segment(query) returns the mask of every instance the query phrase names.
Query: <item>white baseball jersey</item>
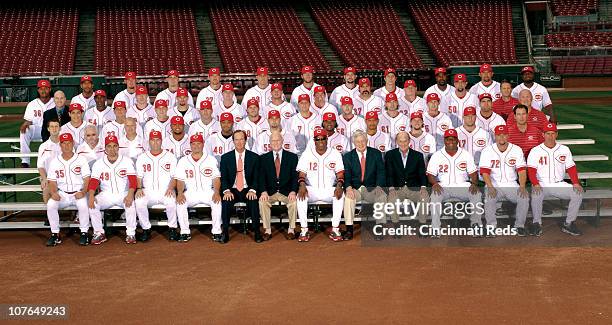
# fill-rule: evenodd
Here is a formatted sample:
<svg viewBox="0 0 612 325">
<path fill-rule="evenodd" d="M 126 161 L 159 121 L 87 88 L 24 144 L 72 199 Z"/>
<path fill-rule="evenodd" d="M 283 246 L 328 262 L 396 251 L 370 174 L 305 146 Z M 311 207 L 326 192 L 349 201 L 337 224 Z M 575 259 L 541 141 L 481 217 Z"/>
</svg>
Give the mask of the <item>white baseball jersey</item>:
<svg viewBox="0 0 612 325">
<path fill-rule="evenodd" d="M 239 123 L 246 116 L 246 112 L 242 106 L 236 103 L 234 103 L 228 108 L 224 106 L 222 102 L 221 101 L 218 105 L 214 106 L 213 107 L 213 116 L 218 120 L 220 115 L 223 113 L 231 113 L 234 119 L 234 123 Z"/>
<path fill-rule="evenodd" d="M 546 88 L 538 83 L 534 82 L 531 88 L 528 88 L 522 83 L 516 86 L 512 91 L 511 96 L 518 99 L 520 91 L 527 89 L 531 91 L 533 98 L 532 107 L 537 109 L 541 111 L 544 107 L 552 104 L 549 94 Z"/>
<path fill-rule="evenodd" d="M 437 179 L 441 186 L 445 187 L 466 186 L 470 186 L 469 178 L 469 174 L 473 173 L 477 171 L 473 157 L 468 152 L 461 148 L 458 148 L 458 150 L 452 157 L 447 153 L 445 149 L 440 150 L 436 152 L 431 156 L 427 166 L 427 173 L 433 176 Z"/>
<path fill-rule="evenodd" d="M 383 101 L 386 99 L 386 95 L 390 93 L 384 86 L 383 87 L 376 89 L 373 93 L 374 96 L 380 97 Z M 395 87 L 394 93 L 396 94 L 397 98 L 405 97 L 405 93 L 403 89 L 398 87 Z"/>
<path fill-rule="evenodd" d="M 289 122 L 292 117 L 297 114 L 296 108 L 287 102 L 283 101 L 280 105 L 276 105 L 271 102 L 264 109 L 262 115 L 266 119 L 270 110 L 275 110 L 279 111 L 281 115 L 281 124 L 282 128 L 289 128 Z"/>
<path fill-rule="evenodd" d="M 347 138 L 343 135 L 337 132 L 335 132 L 335 133 L 327 138 L 327 147 L 329 148 L 333 148 L 339 152 L 340 154 L 344 154 L 350 150 L 348 149 L 350 144 Z M 310 139 L 308 143 L 308 147 L 315 147 L 315 144 L 314 139 Z"/>
<path fill-rule="evenodd" d="M 247 134 L 247 141 L 251 147 L 254 141 L 260 133 L 270 128 L 269 127 L 267 120 L 260 116 L 257 122 L 251 121 L 248 117 L 244 119 L 236 125 L 235 130 L 244 130 Z"/>
<path fill-rule="evenodd" d="M 102 159 L 95 162 L 92 168 L 91 177 L 100 181 L 100 192 L 109 192 L 115 194 L 122 194 L 128 191 L 129 185 L 128 176 L 135 176 L 136 174 L 133 161 L 126 157 L 120 155 L 114 163 L 111 163 L 106 155 Z"/>
<path fill-rule="evenodd" d="M 425 159 L 426 164 L 431 155 L 436 151 L 436 141 L 434 137 L 430 134 L 423 130 L 420 136 L 416 137 L 409 133 L 410 142 L 409 147 L 414 150 L 422 153 Z"/>
<path fill-rule="evenodd" d="M 95 97 L 93 92 L 89 98 L 87 98 L 82 94 L 84 93 L 80 93 L 72 98 L 70 102 L 71 104 L 75 103 L 79 103 L 83 108 L 85 112 L 91 109 L 95 109 L 96 108 Z"/>
<path fill-rule="evenodd" d="M 426 132 L 430 134 L 435 137 L 436 143 L 436 151 L 444 146 L 444 133 L 447 129 L 452 128 L 452 123 L 451 118 L 446 114 L 439 111 L 436 117 L 429 116 L 429 111 L 425 111 L 423 114 L 423 120 L 424 124 L 423 126 Z"/>
<path fill-rule="evenodd" d="M 140 126 L 144 128 L 147 122 L 156 118 L 156 113 L 153 105 L 147 104 L 146 108 L 140 109 L 135 105 L 129 107 L 127 111 L 126 116 L 131 118 L 135 118 Z"/>
<path fill-rule="evenodd" d="M 129 140 L 125 137 L 119 139 L 119 154 L 129 158 L 136 162 L 137 157 L 143 153 L 148 145 L 145 145 L 141 136 L 137 135 L 133 140 Z"/>
<path fill-rule="evenodd" d="M 271 101 L 271 84 L 268 84 L 266 88 L 263 89 L 256 85 L 247 90 L 242 99 L 241 105 L 246 112 L 248 101 L 253 98 L 257 100 L 259 104 L 259 108 L 266 107 Z"/>
<path fill-rule="evenodd" d="M 46 111 L 55 107 L 55 103 L 52 97 L 46 104 L 42 102 L 38 97 L 27 104 L 23 119 L 32 122 L 33 125 L 37 126 L 42 127 L 43 121 L 43 113 Z"/>
<path fill-rule="evenodd" d="M 333 105 L 339 110 L 341 110 L 341 102 L 340 102 L 342 97 L 348 97 L 354 100 L 359 94 L 359 88 L 356 84 L 351 90 L 344 83 L 343 85 L 336 87 L 332 92 L 328 101 Z"/>
<path fill-rule="evenodd" d="M 74 145 L 75 149 L 77 147 L 84 142 L 85 138 L 85 128 L 87 127 L 88 123 L 84 121 L 82 121 L 81 125 L 77 127 L 75 127 L 69 122 L 63 125 L 60 129 L 60 134 L 65 133 L 70 133 L 72 136 L 74 141 Z"/>
<path fill-rule="evenodd" d="M 53 142 L 50 138 L 44 142 L 39 146 L 37 158 L 37 168 L 42 168 L 46 171 L 48 171 L 49 166 L 52 160 L 56 157 L 61 154 L 61 150 L 59 142 Z"/>
<path fill-rule="evenodd" d="M 200 115 L 198 110 L 193 107 L 189 106 L 187 110 L 186 110 L 183 115 L 183 112 L 179 111 L 178 106 L 174 106 L 176 107 L 169 108 L 168 113 L 167 113 L 169 117 L 178 116 L 182 116 L 184 120 L 186 130 L 189 128 L 192 123 L 200 119 Z"/>
<path fill-rule="evenodd" d="M 196 108 L 200 107 L 201 102 L 206 100 L 211 102 L 214 107 L 222 102 L 222 87 L 220 84 L 218 89 L 214 90 L 210 85 L 200 91 L 197 97 L 196 102 Z M 236 103 L 237 99 L 235 95 L 233 97 L 233 102 Z"/>
<path fill-rule="evenodd" d="M 168 108 L 174 107 L 177 103 L 176 98 L 177 92 L 172 92 L 168 89 L 164 89 L 163 91 L 159 92 L 155 99 L 154 103 L 155 102 L 160 99 L 167 100 L 168 102 Z M 193 107 L 194 105 L 194 101 L 192 96 L 190 92 L 188 92 L 188 98 L 187 103 L 188 105 Z"/>
<path fill-rule="evenodd" d="M 427 110 L 427 107 L 424 99 L 418 96 L 411 102 L 410 102 L 403 96 L 398 98 L 398 110 L 403 114 L 410 117 L 410 114 L 417 112 L 423 112 Z"/>
<path fill-rule="evenodd" d="M 449 84 L 447 84 L 446 90 L 442 91 L 438 86 L 439 85 L 435 84 L 431 86 L 424 92 L 423 98 L 427 98 L 427 96 L 431 93 L 437 93 L 440 99 L 440 101 L 439 108 L 441 112 L 448 113 L 446 110 L 448 107 L 448 103 L 450 99 L 450 95 L 454 93 L 455 91 L 455 87 Z M 425 102 L 425 106 L 427 107 L 427 105 Z M 427 111 L 427 109 L 424 110 Z"/>
<path fill-rule="evenodd" d="M 379 115 L 379 121 L 378 128 L 383 132 L 389 134 L 389 135 L 393 143 L 398 132 L 404 131 L 408 132 L 410 129 L 410 120 L 406 115 L 399 113 L 396 117 L 392 117 L 388 114 L 386 110 L 382 110 L 384 111 Z"/>
<path fill-rule="evenodd" d="M 76 151 L 77 155 L 84 157 L 88 163 L 90 168 L 91 168 L 96 161 L 102 159 L 104 155 L 105 151 L 103 144 L 103 142 L 99 142 L 93 149 L 85 142 L 78 147 L 77 147 Z"/>
<path fill-rule="evenodd" d="M 207 192 L 213 189 L 213 181 L 221 176 L 218 167 L 218 162 L 214 157 L 204 152 L 202 157 L 196 161 L 193 159 L 192 155 L 185 156 L 178 161 L 174 178 L 184 182 L 186 190 L 198 192 Z"/>
<path fill-rule="evenodd" d="M 355 131 L 360 130 L 365 132 L 367 128 L 364 118 L 354 114 L 350 120 L 345 119 L 344 115 L 340 115 L 337 119 L 338 126 L 336 129 L 337 132 L 345 136 L 349 139 L 349 151 L 353 149 L 353 143 L 351 140 L 352 135 Z"/>
<path fill-rule="evenodd" d="M 334 106 L 326 102 L 323 107 L 320 108 L 313 104 L 310 107 L 310 111 L 321 116 L 321 117 L 326 113 L 333 113 L 337 115 L 338 115 L 338 109 Z"/>
<path fill-rule="evenodd" d="M 531 149 L 527 159 L 527 166 L 537 170 L 537 179 L 543 185 L 563 182 L 566 170 L 576 165 L 575 164 L 572 154 L 567 146 L 558 144 L 558 142 L 553 148 L 549 148 L 543 143 Z"/>
<path fill-rule="evenodd" d="M 149 151 L 139 156 L 136 162 L 136 169 L 137 177 L 142 180 L 142 188 L 146 191 L 144 192 L 151 191 L 157 193 L 164 194 L 168 187 L 176 171 L 177 160 L 173 154 L 167 151 L 162 151 L 159 155 L 154 155 Z"/>
<path fill-rule="evenodd" d="M 100 134 L 100 141 L 103 141 L 105 137 L 111 134 L 121 139 L 125 136 L 125 124 L 121 124 L 116 121 L 111 121 L 106 123 L 103 128 Z M 143 131 L 137 123 L 136 125 L 136 131 L 137 135 L 144 137 Z M 148 132 L 146 138 L 148 142 Z"/>
<path fill-rule="evenodd" d="M 221 131 L 220 123 L 216 119 L 212 119 L 210 123 L 206 124 L 200 119 L 194 122 L 189 128 L 189 136 L 197 134 L 201 134 L 205 140 L 213 134 Z"/>
<path fill-rule="evenodd" d="M 154 130 L 162 133 L 162 140 L 167 137 L 171 136 L 172 132 L 171 127 L 171 119 L 169 118 L 163 122 L 156 118 L 146 123 L 143 134 L 144 136 L 144 140 L 148 145 L 149 136 L 150 132 Z"/>
<path fill-rule="evenodd" d="M 83 118 L 87 123 L 97 126 L 98 132 L 99 133 L 101 132 L 105 124 L 111 121 L 115 121 L 115 115 L 113 107 L 107 107 L 102 111 L 100 111 L 94 107 L 94 108 L 86 111 Z M 129 109 L 127 115 L 129 118 Z"/>
<path fill-rule="evenodd" d="M 384 109 L 385 105 L 383 100 L 379 97 L 373 95 L 367 100 L 362 99 L 360 95 L 359 95 L 352 99 L 354 104 L 353 110 L 355 115 L 365 116 L 367 112 L 374 111 L 380 113 Z"/>
<path fill-rule="evenodd" d="M 308 94 L 310 97 L 310 103 L 314 102 L 314 88 L 315 88 L 320 85 L 316 83 L 313 83 L 312 87 L 309 89 L 307 88 L 302 84 L 294 89 L 291 96 L 290 101 L 290 102 L 294 107 L 298 107 L 298 99 L 299 95 L 304 94 Z"/>
<path fill-rule="evenodd" d="M 470 88 L 469 92 L 477 97 L 482 94 L 486 93 L 491 95 L 494 101 L 500 98 L 501 98 L 501 94 L 500 83 L 496 81 L 493 80 L 491 84 L 488 87 L 483 84 L 482 81 L 475 84 Z"/>
<path fill-rule="evenodd" d="M 253 151 L 258 154 L 261 155 L 271 151 L 270 138 L 271 134 L 271 130 L 265 130 L 264 132 L 260 133 L 256 139 L 254 144 L 252 147 Z M 282 147 L 283 149 L 297 154 L 296 141 L 296 137 L 292 132 L 288 130 L 282 129 L 281 134 L 283 138 L 283 142 Z"/>
<path fill-rule="evenodd" d="M 51 181 L 55 181 L 59 190 L 68 193 L 79 191 L 83 189 L 84 180 L 83 179 L 90 176 L 90 168 L 87 162 L 83 157 L 73 154 L 71 158 L 67 160 L 63 159 L 62 155 L 60 154 L 50 162 L 47 172 L 47 179 Z"/>
<path fill-rule="evenodd" d="M 493 143 L 495 138 L 494 135 L 494 131 L 497 126 L 502 125 L 506 125 L 505 119 L 493 111 L 492 114 L 487 120 L 481 114 L 479 110 L 476 115 L 477 116 L 476 125 L 488 132 Z"/>
<path fill-rule="evenodd" d="M 332 148 L 328 148 L 323 155 L 319 155 L 313 145 L 301 154 L 297 166 L 297 171 L 306 173 L 306 185 L 316 188 L 329 188 L 334 186 L 336 179 L 336 173 L 344 171 L 344 167 L 342 157 L 340 153 Z"/>
<path fill-rule="evenodd" d="M 136 97 L 135 88 L 133 93 L 129 93 L 127 88 L 117 94 L 114 99 L 113 102 L 112 106 L 114 107 L 114 103 L 117 101 L 122 101 L 126 102 L 126 107 L 130 107 L 136 104 Z M 146 99 L 149 101 L 149 98 Z"/>
<path fill-rule="evenodd" d="M 227 138 L 224 137 L 220 131 L 211 135 L 209 138 L 205 139 L 204 151 L 212 155 L 219 161 L 220 161 L 222 155 L 230 151 L 235 149 L 234 143 L 231 135 Z"/>
<path fill-rule="evenodd" d="M 191 154 L 191 150 L 189 136 L 186 134 L 184 134 L 181 140 L 177 140 L 171 135 L 167 137 L 162 140 L 162 148 L 170 152 L 178 159 Z"/>
<path fill-rule="evenodd" d="M 469 132 L 462 126 L 456 129 L 458 136 L 459 146 L 468 152 L 474 157 L 474 161 L 477 167 L 480 160 L 481 153 L 483 149 L 493 143 L 488 132 L 481 128 L 477 126 L 472 132 Z"/>
<path fill-rule="evenodd" d="M 390 137 L 388 134 L 384 133 L 379 130 L 377 130 L 377 132 L 373 135 L 371 135 L 367 134 L 368 142 L 368 146 L 379 150 L 383 153 L 384 153 L 392 149 L 393 149 L 394 145 L 391 141 Z"/>
<path fill-rule="evenodd" d="M 448 106 L 444 109 L 440 105 L 440 112 L 447 112 L 452 121 L 454 126 L 457 127 L 463 124 L 463 115 L 465 107 L 472 107 L 479 108 L 479 103 L 478 98 L 474 95 L 468 92 L 462 99 L 458 97 L 454 91 L 448 98 L 447 104 Z"/>
<path fill-rule="evenodd" d="M 511 143 L 509 143 L 505 151 L 501 152 L 496 144 L 493 144 L 485 148 L 480 155 L 479 165 L 481 169 L 486 169 L 490 171 L 490 175 L 493 185 L 498 186 L 506 184 L 517 185 L 518 176 L 517 172 L 526 168 L 526 164 L 523 153 L 521 148 Z"/>
<path fill-rule="evenodd" d="M 309 139 L 312 138 L 314 131 L 316 127 L 321 127 L 321 116 L 313 113 L 307 118 L 305 118 L 299 113 L 290 118 L 290 123 L 289 129 L 296 137 L 296 144 L 298 152 L 303 152 L 305 149 Z"/>
</svg>

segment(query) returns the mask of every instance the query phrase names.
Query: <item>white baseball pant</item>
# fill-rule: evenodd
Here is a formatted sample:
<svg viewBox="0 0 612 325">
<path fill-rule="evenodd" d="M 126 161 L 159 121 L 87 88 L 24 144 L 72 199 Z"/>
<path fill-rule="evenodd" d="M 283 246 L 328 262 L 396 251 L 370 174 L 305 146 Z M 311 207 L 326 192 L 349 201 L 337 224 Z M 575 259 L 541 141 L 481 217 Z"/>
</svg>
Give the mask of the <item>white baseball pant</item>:
<svg viewBox="0 0 612 325">
<path fill-rule="evenodd" d="M 542 191 L 538 194 L 534 194 L 532 190 L 532 198 L 531 200 L 532 204 L 533 222 L 541 224 L 542 216 L 542 211 L 543 201 L 546 196 L 553 196 L 562 199 L 570 200 L 568 207 L 566 219 L 565 223 L 570 223 L 576 220 L 582 201 L 582 193 L 576 193 L 572 185 L 566 182 L 557 182 L 559 183 L 546 184 L 540 183 Z"/>
<path fill-rule="evenodd" d="M 471 224 L 475 224 L 482 225 L 482 213 L 479 212 L 478 206 L 481 201 L 481 194 L 480 192 L 473 194 L 469 192 L 469 186 L 448 187 L 444 188 L 441 194 L 431 193 L 430 201 L 432 204 L 431 208 L 432 222 L 432 228 L 441 228 L 441 215 L 443 207 L 442 203 L 447 200 L 453 198 L 461 200 L 468 200 L 474 207 L 470 214 L 470 218 Z"/>
<path fill-rule="evenodd" d="M 307 217 L 308 209 L 308 203 L 311 202 L 323 201 L 332 203 L 332 208 L 333 212 L 332 219 L 332 227 L 336 228 L 339 227 L 344 206 L 344 192 L 339 200 L 334 196 L 335 187 L 321 188 L 316 188 L 312 186 L 306 186 L 308 193 L 308 200 L 303 200 L 297 199 L 297 213 L 301 229 L 303 230 L 308 228 L 308 221 Z"/>
<path fill-rule="evenodd" d="M 81 232 L 88 232 L 90 219 L 86 196 L 80 199 L 75 198 L 74 194 L 69 194 L 62 191 L 58 191 L 60 198 L 60 202 L 50 198 L 47 203 L 47 214 L 51 230 L 52 233 L 57 234 L 60 232 L 59 221 L 59 209 L 71 206 L 76 206 L 78 210 L 79 222 Z M 96 226 L 99 226 L 97 230 L 101 229 L 101 222 L 96 223 L 92 218 L 92 225 L 94 225 L 94 231 L 96 230 Z"/>
<path fill-rule="evenodd" d="M 497 194 L 495 198 L 488 197 L 488 189 L 485 189 L 485 218 L 488 225 L 497 226 L 496 209 L 496 203 L 500 200 L 505 199 L 513 203 L 517 204 L 516 211 L 515 227 L 524 227 L 529 205 L 529 197 L 521 197 L 518 192 L 519 186 L 516 184 L 508 183 L 510 184 L 499 184 L 495 187 Z"/>
<path fill-rule="evenodd" d="M 173 223 L 176 228 L 176 202 L 174 197 L 168 197 L 164 195 L 166 193 L 153 192 L 155 191 L 143 189 L 144 196 L 135 200 L 137 217 L 140 224 L 143 229 L 150 229 L 151 225 L 149 217 L 149 212 L 148 208 L 159 204 L 164 205 L 169 225 Z"/>
<path fill-rule="evenodd" d="M 178 218 L 178 222 L 180 226 L 180 234 L 190 234 L 188 215 L 188 207 L 192 207 L 198 204 L 204 204 L 209 205 L 211 209 L 212 227 L 212 234 L 222 234 L 221 202 L 215 203 L 212 201 L 213 191 L 188 191 L 190 190 L 184 192 L 186 200 L 184 204 L 176 204 L 176 213 Z M 176 227 L 176 220 L 173 225 L 169 223 L 169 227 Z"/>
<path fill-rule="evenodd" d="M 42 127 L 37 125 L 31 125 L 27 128 L 25 133 L 20 133 L 20 153 L 31 153 L 30 146 L 31 141 L 36 140 L 42 140 L 41 135 L 41 131 Z M 22 163 L 30 164 L 30 157 L 21 158 Z"/>
<path fill-rule="evenodd" d="M 105 210 L 114 206 L 118 206 L 123 207 L 125 211 L 126 223 L 126 234 L 129 236 L 134 236 L 137 224 L 137 221 L 135 205 L 134 203 L 128 208 L 124 206 L 123 200 L 127 196 L 127 192 L 120 193 L 106 192 L 101 192 L 94 198 L 96 199 L 95 208 L 89 210 L 90 215 L 92 218 L 92 224 L 94 216 L 101 222 L 102 218 L 101 210 Z M 95 225 L 94 228 L 95 231 Z"/>
</svg>

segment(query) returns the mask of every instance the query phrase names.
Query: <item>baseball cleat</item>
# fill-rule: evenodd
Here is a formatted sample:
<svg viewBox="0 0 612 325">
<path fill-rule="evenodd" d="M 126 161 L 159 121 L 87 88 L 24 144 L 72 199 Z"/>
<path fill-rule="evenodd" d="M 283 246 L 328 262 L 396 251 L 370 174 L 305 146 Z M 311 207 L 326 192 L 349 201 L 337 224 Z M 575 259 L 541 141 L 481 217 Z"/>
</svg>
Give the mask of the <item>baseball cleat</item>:
<svg viewBox="0 0 612 325">
<path fill-rule="evenodd" d="M 151 237 L 151 229 L 144 229 L 140 237 L 140 240 L 143 242 L 147 242 Z"/>
<path fill-rule="evenodd" d="M 83 246 L 88 246 L 90 244 L 90 240 L 87 232 L 82 232 L 80 236 L 79 244 Z"/>
<path fill-rule="evenodd" d="M 471 227 L 473 229 L 473 233 L 472 237 L 475 238 L 479 238 L 483 237 L 483 234 L 484 230 L 483 226 L 475 223 L 476 224 L 472 224 Z"/>
<path fill-rule="evenodd" d="M 353 232 L 351 231 L 347 231 L 342 235 L 342 239 L 348 241 L 348 240 L 352 240 L 353 238 Z"/>
<path fill-rule="evenodd" d="M 340 231 L 334 231 L 332 230 L 328 235 L 331 240 L 335 242 L 343 241 L 342 235 L 338 232 Z"/>
<path fill-rule="evenodd" d="M 126 235 L 125 242 L 128 244 L 136 244 L 136 237 L 133 235 L 128 235 L 127 237 Z"/>
<path fill-rule="evenodd" d="M 169 233 L 169 237 L 168 237 L 170 241 L 177 241 L 179 239 L 179 235 L 176 230 L 176 228 L 170 228 Z"/>
<path fill-rule="evenodd" d="M 530 233 L 532 236 L 536 236 L 538 237 L 542 235 L 543 233 L 542 227 L 540 223 L 533 223 L 531 229 Z"/>
<path fill-rule="evenodd" d="M 525 237 L 527 234 L 527 233 L 524 227 L 516 227 L 517 236 L 521 237 Z"/>
<path fill-rule="evenodd" d="M 47 241 L 45 246 L 52 247 L 56 246 L 62 242 L 58 234 L 53 233 Z"/>
<path fill-rule="evenodd" d="M 213 234 L 212 236 L 212 240 L 215 242 L 221 242 L 222 240 L 222 235 L 220 234 Z"/>
<path fill-rule="evenodd" d="M 187 242 L 191 239 L 191 235 L 189 234 L 181 234 L 178 240 L 180 242 Z"/>
<path fill-rule="evenodd" d="M 99 245 L 107 241 L 105 234 L 101 233 L 94 235 L 93 239 L 91 240 L 91 244 L 95 245 Z"/>
<path fill-rule="evenodd" d="M 582 233 L 577 227 L 574 221 L 570 223 L 571 224 L 565 223 L 561 226 L 561 231 L 565 233 L 569 234 L 573 236 L 578 236 L 582 235 Z"/>
<path fill-rule="evenodd" d="M 298 238 L 298 242 L 308 242 L 310 239 L 310 233 L 306 232 L 308 233 L 301 233 L 299 237 Z"/>
</svg>

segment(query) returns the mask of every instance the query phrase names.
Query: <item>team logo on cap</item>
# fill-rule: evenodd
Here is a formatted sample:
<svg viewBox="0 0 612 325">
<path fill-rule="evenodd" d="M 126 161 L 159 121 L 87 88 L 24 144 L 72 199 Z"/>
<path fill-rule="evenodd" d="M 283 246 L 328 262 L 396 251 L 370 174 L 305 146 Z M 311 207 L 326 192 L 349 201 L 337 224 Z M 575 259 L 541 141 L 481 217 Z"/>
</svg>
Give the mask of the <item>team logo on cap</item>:
<svg viewBox="0 0 612 325">
<path fill-rule="evenodd" d="M 434 100 L 439 101 L 440 101 L 440 99 L 437 93 L 430 93 L 429 95 L 428 93 L 426 100 L 428 103 Z"/>
<path fill-rule="evenodd" d="M 362 78 L 360 79 L 359 80 L 359 86 L 366 85 L 371 85 L 370 80 L 367 78 Z"/>
<path fill-rule="evenodd" d="M 220 122 L 227 121 L 233 121 L 233 119 L 234 119 L 232 114 L 227 112 L 225 112 L 220 115 Z"/>
<path fill-rule="evenodd" d="M 222 90 L 225 91 L 234 91 L 234 88 L 232 84 L 228 83 L 224 84 L 223 83 Z"/>
<path fill-rule="evenodd" d="M 356 69 L 353 67 L 347 67 L 345 68 L 344 69 L 344 74 L 351 73 L 349 72 L 356 73 Z"/>
<path fill-rule="evenodd" d="M 208 100 L 203 100 L 200 104 L 200 109 L 212 109 L 212 102 Z"/>
<path fill-rule="evenodd" d="M 101 96 L 106 97 L 106 95 L 105 91 L 100 89 L 101 90 L 97 90 L 94 92 L 94 96 Z"/>
<path fill-rule="evenodd" d="M 310 96 L 307 94 L 302 94 L 298 96 L 298 102 L 304 101 L 305 100 L 310 101 Z"/>
<path fill-rule="evenodd" d="M 162 99 L 159 99 L 155 101 L 155 108 L 163 107 L 167 107 L 168 106 L 168 102 L 167 101 Z"/>
<path fill-rule="evenodd" d="M 69 133 L 64 133 L 60 135 L 60 142 L 67 141 L 73 141 L 72 135 Z"/>
<path fill-rule="evenodd" d="M 323 93 L 325 92 L 325 88 L 322 86 L 316 86 L 314 89 L 314 93 Z"/>
<path fill-rule="evenodd" d="M 467 162 L 460 162 L 457 166 L 457 168 L 461 171 L 466 171 L 467 169 Z"/>
<path fill-rule="evenodd" d="M 266 67 L 260 67 L 257 69 L 257 73 L 258 75 L 261 74 L 267 75 L 268 73 L 268 68 Z"/>
<path fill-rule="evenodd" d="M 335 121 L 336 119 L 336 117 L 334 113 L 330 112 L 324 114 L 323 119 L 325 121 Z"/>
<path fill-rule="evenodd" d="M 312 73 L 313 71 L 313 67 L 309 66 L 304 66 L 301 70 L 301 72 L 302 74 L 307 73 Z"/>
<path fill-rule="evenodd" d="M 82 76 L 80 82 L 82 83 L 86 81 L 90 81 L 91 83 L 92 79 L 91 76 L 85 75 L 86 76 Z"/>
<path fill-rule="evenodd" d="M 281 90 L 282 92 L 282 84 L 278 83 L 274 83 L 273 85 L 272 83 L 271 90 Z"/>
<path fill-rule="evenodd" d="M 175 77 L 179 77 L 179 72 L 176 70 L 169 70 L 167 74 L 169 78 L 171 76 Z"/>
<path fill-rule="evenodd" d="M 135 79 L 136 77 L 136 73 L 134 72 L 126 72 L 125 75 L 125 79 Z"/>
<path fill-rule="evenodd" d="M 218 74 L 220 74 L 220 72 L 219 68 L 210 68 L 209 71 L 209 75 Z"/>
<path fill-rule="evenodd" d="M 205 168 L 200 172 L 206 177 L 211 177 L 213 173 L 213 170 L 210 168 Z"/>
<path fill-rule="evenodd" d="M 446 69 L 443 67 L 439 67 L 434 70 L 435 75 L 439 74 L 440 73 L 446 73 Z"/>
<path fill-rule="evenodd" d="M 248 106 L 254 106 L 252 105 L 259 107 L 259 103 L 257 99 L 253 98 L 252 98 L 248 100 L 247 105 Z"/>
<path fill-rule="evenodd" d="M 346 96 L 345 96 L 341 98 L 341 104 L 344 105 L 352 105 L 353 103 L 352 99 L 350 97 Z"/>
<path fill-rule="evenodd" d="M 37 84 L 37 87 L 40 88 L 45 87 L 49 88 L 50 86 L 50 82 L 47 80 L 39 80 Z"/>
<path fill-rule="evenodd" d="M 179 88 L 177 91 L 177 97 L 180 96 L 188 96 L 188 94 L 187 89 L 183 88 Z"/>
</svg>

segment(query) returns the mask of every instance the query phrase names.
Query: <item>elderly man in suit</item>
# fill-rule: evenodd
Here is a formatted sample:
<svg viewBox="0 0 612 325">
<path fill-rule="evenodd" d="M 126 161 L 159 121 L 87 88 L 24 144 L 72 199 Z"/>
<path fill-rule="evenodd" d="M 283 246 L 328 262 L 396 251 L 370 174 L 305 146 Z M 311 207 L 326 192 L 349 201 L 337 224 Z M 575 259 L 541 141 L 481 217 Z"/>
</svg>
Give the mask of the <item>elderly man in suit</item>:
<svg viewBox="0 0 612 325">
<path fill-rule="evenodd" d="M 245 132 L 241 130 L 237 130 L 233 134 L 234 149 L 222 155 L 220 164 L 222 201 L 222 216 L 223 232 L 221 242 L 226 244 L 229 240 L 229 230 L 230 212 L 236 202 L 245 202 L 247 206 L 247 215 L 252 220 L 254 236 L 254 240 L 258 243 L 262 242 L 262 237 L 260 231 L 259 209 L 257 196 L 258 182 L 258 178 L 256 175 L 259 171 L 259 156 L 253 152 L 246 149 L 246 142 L 247 136 Z"/>
<path fill-rule="evenodd" d="M 358 130 L 353 133 L 352 139 L 355 149 L 352 150 L 345 154 L 343 158 L 345 170 L 345 191 L 344 214 L 346 227 L 346 231 L 343 235 L 343 240 L 351 240 L 353 237 L 353 222 L 356 202 L 362 200 L 372 203 L 379 202 L 386 202 L 386 195 L 383 189 L 386 183 L 385 174 L 385 169 L 382 154 L 378 149 L 372 148 L 367 146 L 368 141 L 366 132 Z"/>
<path fill-rule="evenodd" d="M 259 207 L 264 229 L 263 240 L 266 241 L 271 238 L 271 226 L 270 222 L 271 212 L 271 204 L 278 202 L 282 202 L 286 204 L 288 212 L 289 226 L 287 234 L 287 239 L 292 240 L 296 238 L 294 232 L 297 212 L 296 207 L 296 194 L 298 190 L 298 174 L 296 170 L 298 159 L 297 155 L 289 151 L 282 148 L 283 142 L 283 137 L 280 131 L 274 129 L 270 136 L 270 142 L 271 150 L 260 156 L 259 190 L 260 194 L 259 203 Z"/>
</svg>

